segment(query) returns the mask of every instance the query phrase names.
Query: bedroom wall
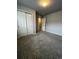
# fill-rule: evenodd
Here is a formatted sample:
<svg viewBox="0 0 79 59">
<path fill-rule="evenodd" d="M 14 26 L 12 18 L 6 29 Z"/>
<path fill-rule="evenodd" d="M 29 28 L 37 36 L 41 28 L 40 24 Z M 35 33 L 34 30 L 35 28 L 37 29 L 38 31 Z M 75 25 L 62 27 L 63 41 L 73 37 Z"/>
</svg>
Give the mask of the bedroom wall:
<svg viewBox="0 0 79 59">
<path fill-rule="evenodd" d="M 34 30 L 33 28 L 34 35 L 36 32 L 36 11 L 25 6 L 20 4 L 17 4 L 17 11 L 25 12 L 31 14 L 33 17 L 33 24 Z M 22 34 L 18 34 L 18 38 L 23 37 L 21 36 L 28 35 L 23 33 L 25 32 L 26 34 L 27 29 L 26 31 L 21 31 Z M 18 26 L 17 28 L 17 33 L 18 31 Z M 25 25 L 25 24 L 24 23 L 24 25 Z"/>
<path fill-rule="evenodd" d="M 45 15 L 46 19 L 46 31 L 52 33 L 59 35 L 63 36 L 62 35 L 62 11 L 58 11 L 58 12 L 53 13 L 46 16 Z"/>
</svg>

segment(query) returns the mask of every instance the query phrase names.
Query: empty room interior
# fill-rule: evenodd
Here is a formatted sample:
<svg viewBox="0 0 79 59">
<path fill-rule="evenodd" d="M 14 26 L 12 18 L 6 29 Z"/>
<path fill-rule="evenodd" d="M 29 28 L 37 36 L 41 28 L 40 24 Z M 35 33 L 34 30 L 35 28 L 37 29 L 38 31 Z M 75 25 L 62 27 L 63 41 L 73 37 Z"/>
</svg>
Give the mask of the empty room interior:
<svg viewBox="0 0 79 59">
<path fill-rule="evenodd" d="M 17 0 L 17 59 L 62 59 L 62 0 Z"/>
</svg>

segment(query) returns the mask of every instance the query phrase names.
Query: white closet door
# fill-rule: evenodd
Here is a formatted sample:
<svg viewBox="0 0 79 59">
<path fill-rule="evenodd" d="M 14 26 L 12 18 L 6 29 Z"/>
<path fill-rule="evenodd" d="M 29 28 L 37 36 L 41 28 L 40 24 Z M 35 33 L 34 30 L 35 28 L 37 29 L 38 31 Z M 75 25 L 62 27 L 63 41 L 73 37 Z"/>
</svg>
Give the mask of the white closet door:
<svg viewBox="0 0 79 59">
<path fill-rule="evenodd" d="M 33 17 L 31 14 L 26 14 L 27 21 L 27 25 L 28 31 L 27 29 L 28 33 L 29 34 L 33 34 L 33 29 L 34 28 L 33 24 L 34 26 L 33 22 L 34 24 Z"/>
<path fill-rule="evenodd" d="M 18 37 L 24 36 L 27 35 L 27 25 L 26 27 L 27 23 L 26 25 L 25 13 L 23 12 L 17 11 L 17 27 L 18 25 L 17 29 L 18 33 Z"/>
</svg>

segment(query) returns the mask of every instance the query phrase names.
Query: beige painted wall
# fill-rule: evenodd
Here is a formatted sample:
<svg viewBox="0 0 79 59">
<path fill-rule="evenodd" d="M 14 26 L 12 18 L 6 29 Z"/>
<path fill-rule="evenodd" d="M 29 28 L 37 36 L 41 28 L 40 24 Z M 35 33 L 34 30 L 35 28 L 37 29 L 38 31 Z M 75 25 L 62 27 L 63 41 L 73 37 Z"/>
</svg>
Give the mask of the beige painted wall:
<svg viewBox="0 0 79 59">
<path fill-rule="evenodd" d="M 63 36 L 62 35 L 62 11 L 58 11 L 58 12 L 53 13 L 46 16 L 45 15 L 46 19 L 46 31 L 52 33 L 59 35 Z"/>
</svg>

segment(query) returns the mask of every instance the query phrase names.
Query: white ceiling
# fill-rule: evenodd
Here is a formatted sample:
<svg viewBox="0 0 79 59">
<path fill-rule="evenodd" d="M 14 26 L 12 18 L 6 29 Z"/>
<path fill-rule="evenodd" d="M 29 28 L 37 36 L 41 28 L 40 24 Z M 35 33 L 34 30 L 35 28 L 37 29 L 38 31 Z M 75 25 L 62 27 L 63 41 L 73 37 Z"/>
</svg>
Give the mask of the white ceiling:
<svg viewBox="0 0 79 59">
<path fill-rule="evenodd" d="M 51 3 L 53 3 L 49 6 L 45 8 L 44 8 L 40 6 L 39 5 L 37 1 L 38 0 L 17 0 L 18 5 L 19 4 L 22 4 L 35 10 L 41 15 L 44 16 L 51 13 L 61 10 L 62 10 L 62 0 L 51 0 Z"/>
</svg>

